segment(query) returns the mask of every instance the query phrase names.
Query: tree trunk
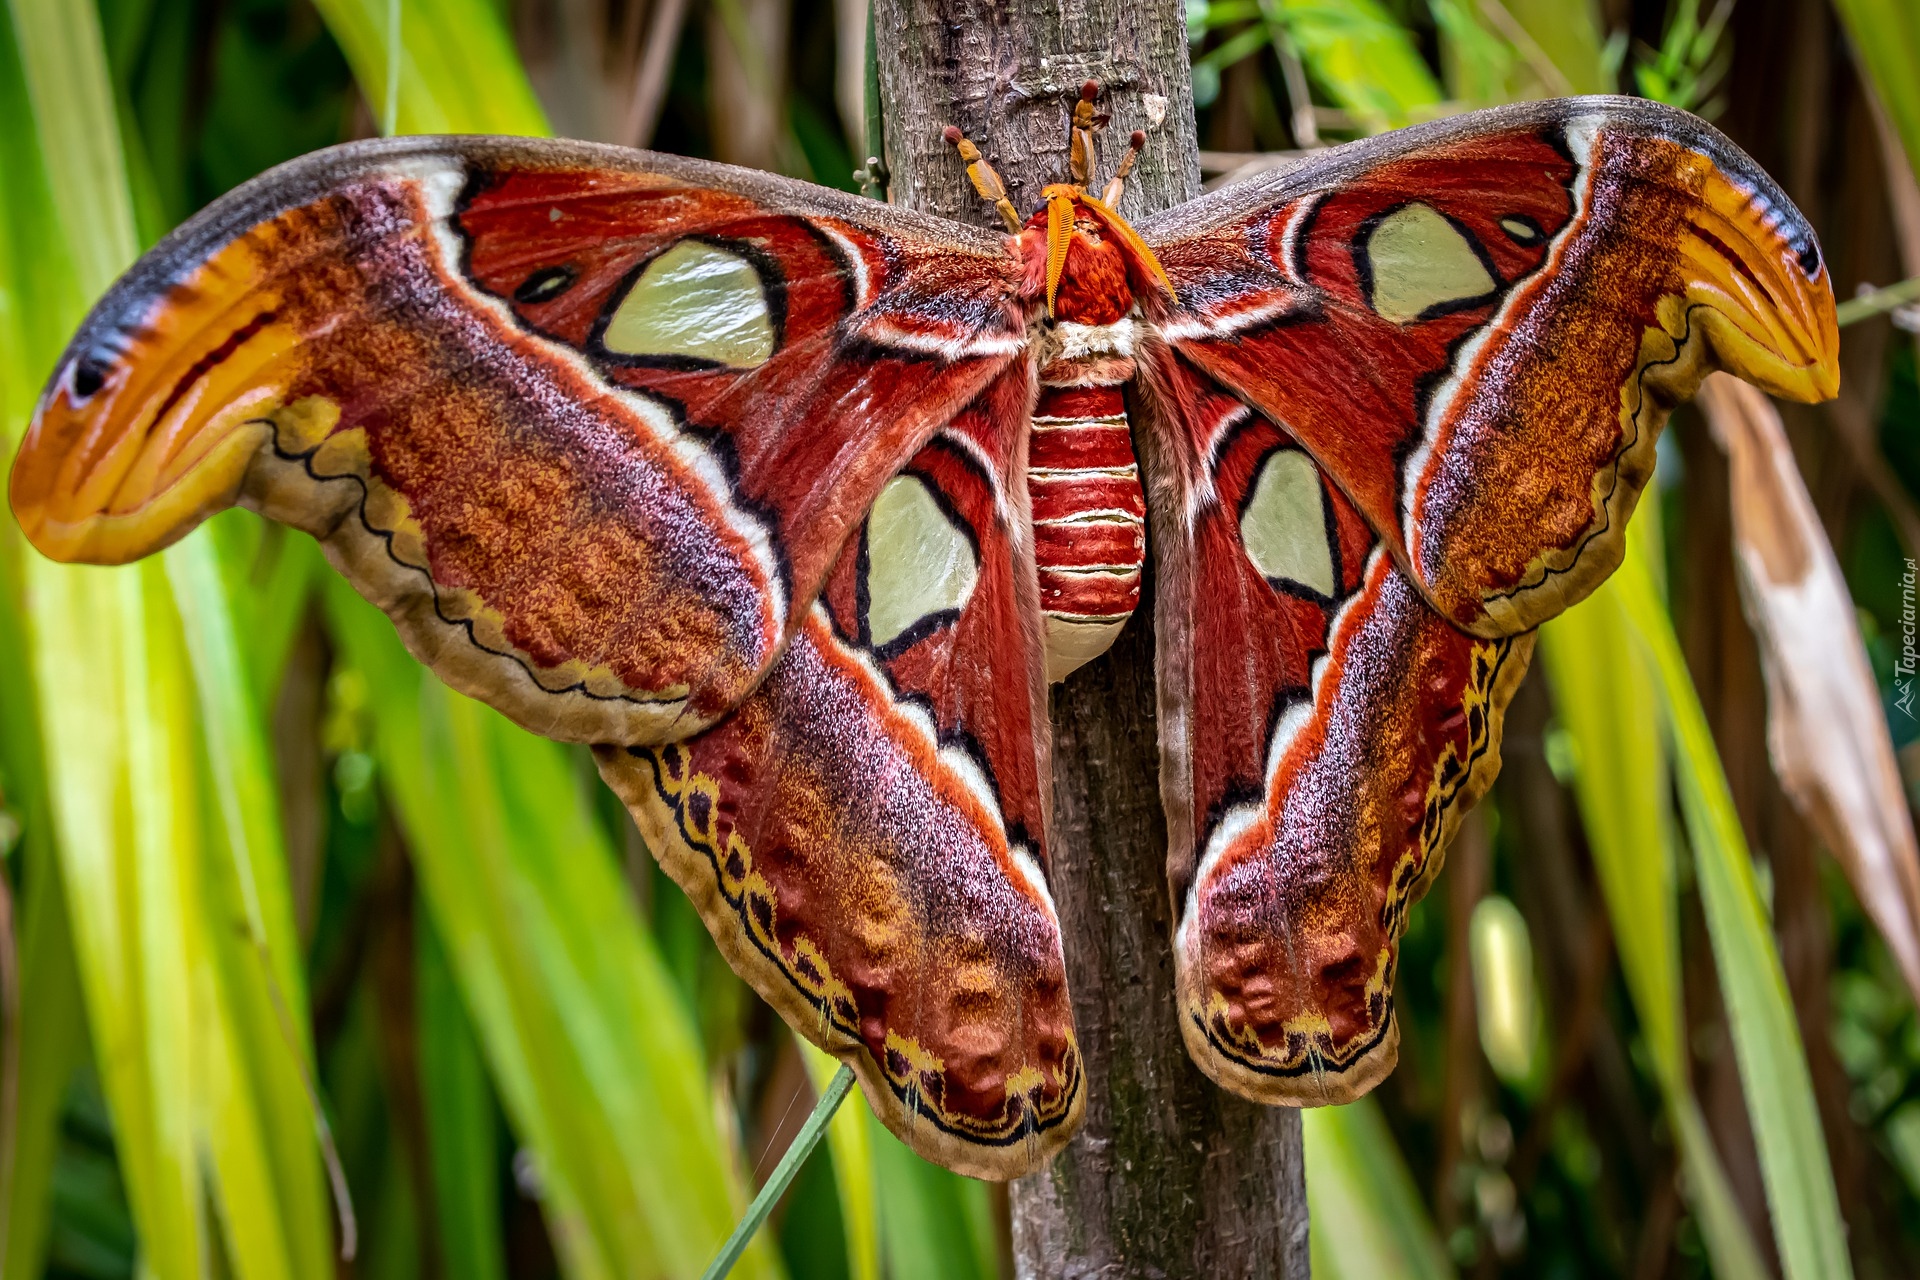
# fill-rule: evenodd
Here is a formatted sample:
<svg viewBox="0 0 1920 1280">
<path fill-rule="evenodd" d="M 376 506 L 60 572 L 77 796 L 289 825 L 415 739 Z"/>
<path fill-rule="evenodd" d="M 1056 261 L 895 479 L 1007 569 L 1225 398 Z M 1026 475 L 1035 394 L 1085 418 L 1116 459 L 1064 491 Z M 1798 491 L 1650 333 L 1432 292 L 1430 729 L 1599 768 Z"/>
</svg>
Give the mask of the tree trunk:
<svg viewBox="0 0 1920 1280">
<path fill-rule="evenodd" d="M 1298 1112 L 1248 1103 L 1216 1087 L 1191 1063 L 1176 1025 L 1164 826 L 1159 804 L 1150 584 L 1114 651 L 1055 688 L 1052 699 L 1054 792 L 1050 882 L 1060 921 L 1088 1092 L 1085 1126 L 1053 1166 L 1013 1187 L 1014 1243 L 1020 1277 L 1307 1277 L 1307 1221 Z M 1023 215 L 1038 206 L 1040 187 L 1068 176 L 1068 112 L 1082 82 L 1098 81 L 1111 119 L 1100 178 L 1104 180 L 1132 128 L 1147 128 L 1149 143 L 1129 184 L 1122 211 L 1132 220 L 1197 195 L 1199 181 L 1183 10 L 1178 0 L 873 0 L 891 200 L 911 208 L 995 226 L 940 130 L 958 124 L 998 168 Z"/>
</svg>

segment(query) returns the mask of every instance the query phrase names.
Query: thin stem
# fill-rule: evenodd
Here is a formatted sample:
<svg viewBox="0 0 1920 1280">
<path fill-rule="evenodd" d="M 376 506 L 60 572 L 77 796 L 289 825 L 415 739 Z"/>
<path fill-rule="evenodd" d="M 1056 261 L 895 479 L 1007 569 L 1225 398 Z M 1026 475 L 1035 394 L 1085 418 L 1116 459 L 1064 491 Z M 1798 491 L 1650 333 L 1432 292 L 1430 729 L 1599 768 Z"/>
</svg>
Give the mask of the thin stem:
<svg viewBox="0 0 1920 1280">
<path fill-rule="evenodd" d="M 400 75 L 402 55 L 401 32 L 401 0 L 389 0 L 387 8 L 387 73 L 382 118 L 382 133 L 389 137 L 397 134 Z"/>
<path fill-rule="evenodd" d="M 1282 68 L 1284 88 L 1289 101 L 1290 113 L 1289 124 L 1295 146 L 1303 150 L 1315 149 L 1322 145 L 1318 130 L 1318 124 L 1303 63 L 1278 7 L 1269 0 L 1262 0 L 1261 9 L 1272 46 Z"/>
<path fill-rule="evenodd" d="M 630 146 L 643 149 L 650 144 L 664 102 L 674 56 L 679 46 L 687 0 L 656 0 L 623 131 L 623 141 Z"/>
<path fill-rule="evenodd" d="M 870 3 L 867 11 L 864 63 L 864 159 L 859 178 L 863 194 L 882 200 L 887 198 L 888 169 L 885 161 L 884 108 L 880 83 L 878 54 L 874 36 L 875 22 L 873 9 Z"/>
<path fill-rule="evenodd" d="M 4 862 L 0 862 L 0 1037 L 0 1095 L 0 1265 L 4 1265 L 12 1222 L 10 1217 L 19 1140 L 19 1086 L 21 1055 L 20 995 L 17 936 L 14 919 L 12 891 Z"/>
<path fill-rule="evenodd" d="M 812 1112 L 728 1239 L 703 1274 L 703 1280 L 720 1280 L 727 1275 L 826 1132 L 828 1124 L 851 1089 L 855 1078 L 851 1068 L 843 1064 L 832 1079 Z"/>
<path fill-rule="evenodd" d="M 1920 277 L 1916 277 L 1861 295 L 1840 304 L 1837 309 L 1837 324 L 1843 326 L 1895 310 L 1910 303 L 1920 302 Z"/>
</svg>

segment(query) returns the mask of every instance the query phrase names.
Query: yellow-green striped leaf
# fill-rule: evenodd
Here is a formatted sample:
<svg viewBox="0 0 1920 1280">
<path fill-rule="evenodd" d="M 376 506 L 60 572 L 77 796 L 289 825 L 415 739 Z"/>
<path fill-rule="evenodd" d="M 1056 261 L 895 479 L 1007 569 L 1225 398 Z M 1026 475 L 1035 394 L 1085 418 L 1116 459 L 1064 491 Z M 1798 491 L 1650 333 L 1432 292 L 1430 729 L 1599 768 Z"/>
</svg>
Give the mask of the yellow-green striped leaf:
<svg viewBox="0 0 1920 1280">
<path fill-rule="evenodd" d="M 1671 624 L 1643 555 L 1630 557 L 1616 577 L 1622 607 L 1651 659 L 1662 691 L 1666 720 L 1674 745 L 1678 789 L 1772 1218 L 1776 1240 L 1787 1280 L 1830 1280 L 1852 1276 L 1845 1233 L 1810 1077 L 1787 984 L 1745 840 L 1713 739 Z"/>
<path fill-rule="evenodd" d="M 613 850 L 588 809 L 584 778 L 566 748 L 534 737 L 435 681 L 406 653 L 389 622 L 337 578 L 327 584 L 330 626 L 369 685 L 376 714 L 376 756 L 418 871 L 423 894 L 480 1038 L 509 1118 L 529 1151 L 550 1232 L 568 1275 L 584 1280 L 631 1275 L 698 1276 L 748 1201 L 716 1125 L 696 1036 L 681 1000 L 624 887 Z M 778 1262 L 764 1239 L 750 1248 L 734 1273 L 743 1277 L 776 1275 Z"/>
<path fill-rule="evenodd" d="M 504 24 L 502 7 L 481 0 L 315 0 L 351 65 L 364 96 L 385 133 L 472 133 L 545 135 L 549 128 Z"/>
<path fill-rule="evenodd" d="M 1385 1118 L 1371 1097 L 1348 1105 L 1302 1110 L 1313 1275 L 1324 1280 L 1450 1280 L 1455 1274 Z"/>
</svg>

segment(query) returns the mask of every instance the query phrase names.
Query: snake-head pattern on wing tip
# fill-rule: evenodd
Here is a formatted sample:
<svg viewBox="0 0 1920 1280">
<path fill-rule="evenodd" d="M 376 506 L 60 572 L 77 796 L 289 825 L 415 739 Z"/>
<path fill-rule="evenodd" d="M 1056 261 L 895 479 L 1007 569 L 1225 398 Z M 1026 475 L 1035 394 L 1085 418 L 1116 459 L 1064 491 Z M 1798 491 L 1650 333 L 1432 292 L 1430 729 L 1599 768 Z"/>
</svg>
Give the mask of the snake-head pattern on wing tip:
<svg viewBox="0 0 1920 1280">
<path fill-rule="evenodd" d="M 1814 234 L 1773 183 L 1718 133 L 1680 112 L 1619 98 L 1574 99 L 1481 112 L 1356 143 L 1130 226 L 1118 212 L 1132 155 L 1094 197 L 1095 93 L 1072 111 L 1072 178 L 1023 219 L 973 144 L 948 131 L 1006 236 L 731 167 L 580 143 L 426 137 L 346 145 L 285 165 L 223 198 L 161 243 L 97 305 L 53 375 L 11 474 L 11 504 L 33 544 L 55 559 L 116 563 L 151 553 L 235 502 L 307 531 L 442 679 L 549 737 L 595 744 L 601 769 L 737 970 L 803 1035 L 853 1065 L 877 1114 L 916 1150 L 961 1172 L 1004 1179 L 1040 1167 L 1073 1133 L 1086 1091 L 1048 883 L 1048 683 L 1103 652 L 1137 607 L 1149 528 L 1156 557 L 1159 711 L 1180 1017 L 1194 1058 L 1225 1087 L 1268 1102 L 1315 1106 L 1360 1095 L 1392 1068 L 1394 961 L 1407 910 L 1435 876 L 1452 830 L 1497 771 L 1501 719 L 1540 622 L 1587 595 L 1614 567 L 1666 413 L 1716 367 L 1798 400 L 1836 392 L 1835 304 Z"/>
</svg>

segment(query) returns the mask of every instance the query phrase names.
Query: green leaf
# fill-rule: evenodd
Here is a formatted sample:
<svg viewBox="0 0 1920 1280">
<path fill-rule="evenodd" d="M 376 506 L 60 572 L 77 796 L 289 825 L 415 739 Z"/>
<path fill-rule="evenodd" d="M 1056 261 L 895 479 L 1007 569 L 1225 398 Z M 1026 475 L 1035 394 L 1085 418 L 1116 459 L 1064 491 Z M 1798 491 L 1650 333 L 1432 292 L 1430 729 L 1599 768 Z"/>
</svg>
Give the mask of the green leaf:
<svg viewBox="0 0 1920 1280">
<path fill-rule="evenodd" d="M 1442 101 L 1441 90 L 1409 34 L 1376 0 L 1267 0 L 1261 7 L 1286 30 L 1311 74 L 1339 106 L 1369 133 L 1401 126 L 1431 113 Z"/>
<path fill-rule="evenodd" d="M 1528 65 L 1536 70 L 1542 91 L 1551 94 L 1585 94 L 1614 92 L 1615 87 L 1606 68 L 1600 14 L 1591 0 L 1479 0 L 1484 12 L 1499 4 L 1518 29 L 1515 41 Z"/>
<path fill-rule="evenodd" d="M 1811 1081 L 1787 984 L 1741 827 L 1709 727 L 1645 556 L 1630 556 L 1616 577 L 1621 605 L 1652 661 L 1664 699 L 1667 724 L 1674 744 L 1678 787 L 1699 885 L 1782 1264 L 1788 1280 L 1852 1276 L 1846 1238 Z"/>
<path fill-rule="evenodd" d="M 494 1098 L 471 1022 L 465 1010 L 445 949 L 426 912 L 415 919 L 416 970 L 421 1096 L 423 1100 L 439 1238 L 445 1274 L 467 1280 L 504 1280 L 507 1270 L 497 1182 L 498 1157 Z"/>
<path fill-rule="evenodd" d="M 1450 93 L 1465 106 L 1480 107 L 1518 99 L 1614 91 L 1615 74 L 1609 65 L 1597 14 L 1587 0 L 1428 0 L 1428 7 L 1441 37 L 1442 64 Z"/>
<path fill-rule="evenodd" d="M 1920 7 L 1907 0 L 1835 0 L 1834 6 L 1847 31 L 1853 57 L 1871 83 L 1875 95 L 1901 141 L 1914 172 L 1920 175 Z"/>
<path fill-rule="evenodd" d="M 698 1275 L 730 1230 L 747 1199 L 718 1132 L 698 1044 L 687 1012 L 621 880 L 615 854 L 592 814 L 568 749 L 526 734 L 492 711 L 436 683 L 406 652 L 387 620 L 336 578 L 327 595 L 331 627 L 371 690 L 380 771 L 405 833 L 430 913 L 474 1022 L 511 1123 L 530 1151 L 555 1247 L 570 1277 L 593 1278 L 635 1274 Z M 735 1271 L 740 1276 L 775 1276 L 779 1264 L 766 1241 L 756 1241 Z"/>
<path fill-rule="evenodd" d="M 1684 1026 L 1670 800 L 1671 780 L 1662 734 L 1661 689 L 1655 672 L 1623 603 L 1618 573 L 1589 599 L 1541 628 L 1541 652 L 1559 720 L 1575 747 L 1574 788 L 1618 948 L 1619 959 L 1684 1162 L 1688 1201 L 1698 1217 L 1715 1273 L 1722 1280 L 1758 1280 L 1768 1274 L 1702 1119 L 1692 1089 Z M 1630 535 L 1629 560 L 1637 562 L 1658 539 L 1652 504 L 1646 504 Z"/>
<path fill-rule="evenodd" d="M 316 4 L 349 60 L 364 95 L 383 131 L 397 133 L 469 133 L 546 135 L 548 125 L 507 32 L 500 9 L 486 0 L 316 0 Z M 395 66 L 396 33 L 399 58 Z"/>
<path fill-rule="evenodd" d="M 1496 1076 L 1529 1098 L 1538 1092 L 1546 1060 L 1533 963 L 1532 943 L 1525 919 L 1511 900 L 1499 894 L 1488 894 L 1475 905 L 1468 924 L 1478 1028 L 1483 1051 Z"/>
<path fill-rule="evenodd" d="M 1388 1125 L 1372 1097 L 1346 1105 L 1302 1110 L 1313 1275 L 1324 1280 L 1450 1280 L 1455 1274 Z"/>
<path fill-rule="evenodd" d="M 953 1173 L 918 1156 L 889 1132 L 865 1105 L 863 1097 L 858 1109 L 866 1115 L 872 1147 L 875 1182 L 879 1190 L 878 1206 L 882 1253 L 888 1276 L 933 1280 L 993 1280 L 997 1273 L 991 1211 L 984 1183 Z"/>
</svg>

